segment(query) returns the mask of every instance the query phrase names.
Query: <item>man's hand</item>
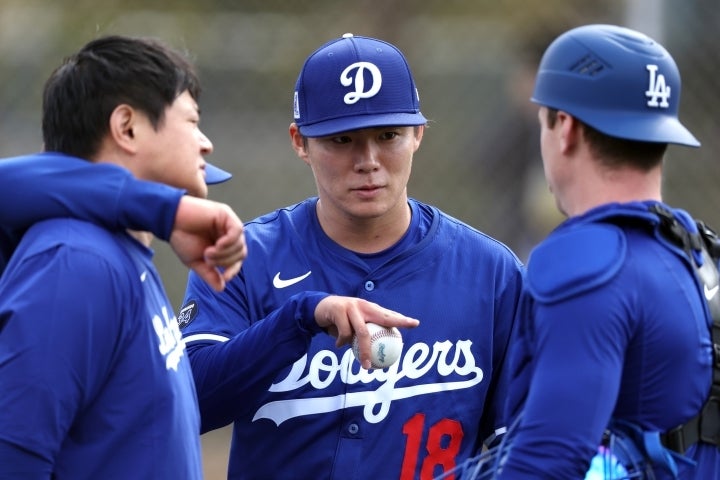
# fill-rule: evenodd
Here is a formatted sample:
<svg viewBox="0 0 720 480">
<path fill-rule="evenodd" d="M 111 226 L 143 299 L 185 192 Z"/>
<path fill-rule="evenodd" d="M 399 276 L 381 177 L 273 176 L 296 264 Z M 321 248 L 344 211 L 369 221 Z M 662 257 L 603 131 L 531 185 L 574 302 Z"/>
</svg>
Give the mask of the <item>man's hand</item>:
<svg viewBox="0 0 720 480">
<path fill-rule="evenodd" d="M 181 261 L 195 272 L 217 291 L 222 291 L 225 287 L 226 282 L 238 273 L 247 254 L 243 223 L 228 205 L 210 200 L 187 196 L 182 197 L 178 206 L 173 231 L 170 238 L 170 245 Z"/>
<path fill-rule="evenodd" d="M 323 328 L 332 336 L 336 338 L 336 347 L 351 343 L 353 335 L 357 336 L 359 346 L 360 362 L 364 369 L 371 369 L 371 361 L 370 356 L 371 352 L 369 335 L 366 323 L 373 323 L 387 327 L 413 328 L 419 325 L 419 320 L 408 317 L 392 310 L 387 309 L 375 303 L 358 298 L 331 295 L 320 301 L 315 310 L 315 318 L 318 325 Z"/>
</svg>

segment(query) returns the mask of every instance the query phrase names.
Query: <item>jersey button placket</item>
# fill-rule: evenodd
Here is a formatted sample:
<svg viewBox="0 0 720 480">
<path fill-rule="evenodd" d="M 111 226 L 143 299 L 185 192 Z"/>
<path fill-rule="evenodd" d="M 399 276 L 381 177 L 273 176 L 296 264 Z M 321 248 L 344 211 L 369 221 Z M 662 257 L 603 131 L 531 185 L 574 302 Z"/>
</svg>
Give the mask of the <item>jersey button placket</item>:
<svg viewBox="0 0 720 480">
<path fill-rule="evenodd" d="M 368 292 L 370 292 L 374 290 L 375 288 L 375 284 L 373 281 L 369 280 L 367 280 L 364 285 L 365 290 Z"/>
</svg>

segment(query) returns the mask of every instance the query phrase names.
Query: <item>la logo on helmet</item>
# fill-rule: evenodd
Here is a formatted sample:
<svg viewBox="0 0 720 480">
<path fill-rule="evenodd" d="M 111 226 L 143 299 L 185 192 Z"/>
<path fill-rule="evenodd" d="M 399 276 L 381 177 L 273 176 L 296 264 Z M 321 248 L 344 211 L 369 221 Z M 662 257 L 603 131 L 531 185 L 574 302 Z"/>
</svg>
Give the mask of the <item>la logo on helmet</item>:
<svg viewBox="0 0 720 480">
<path fill-rule="evenodd" d="M 668 100 L 672 89 L 666 85 L 665 77 L 661 74 L 657 74 L 658 66 L 649 64 L 645 66 L 649 73 L 649 83 L 648 90 L 644 93 L 649 99 L 646 105 L 650 107 L 668 108 L 669 106 Z"/>
</svg>

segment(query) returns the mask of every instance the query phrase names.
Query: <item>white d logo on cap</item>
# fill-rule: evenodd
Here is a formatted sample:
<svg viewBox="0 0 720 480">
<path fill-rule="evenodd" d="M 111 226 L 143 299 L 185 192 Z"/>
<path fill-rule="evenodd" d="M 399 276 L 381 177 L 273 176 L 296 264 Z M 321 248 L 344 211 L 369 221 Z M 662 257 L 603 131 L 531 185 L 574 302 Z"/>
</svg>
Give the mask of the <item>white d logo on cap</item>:
<svg viewBox="0 0 720 480">
<path fill-rule="evenodd" d="M 357 62 L 347 67 L 342 73 L 340 79 L 343 86 L 350 86 L 354 84 L 355 90 L 344 95 L 344 102 L 349 105 L 356 103 L 362 98 L 371 98 L 379 92 L 382 84 L 382 76 L 380 71 L 376 65 L 368 62 Z M 365 68 L 372 74 L 372 83 L 369 90 L 365 91 L 364 74 Z M 352 78 L 348 76 L 355 68 L 357 70 Z"/>
</svg>

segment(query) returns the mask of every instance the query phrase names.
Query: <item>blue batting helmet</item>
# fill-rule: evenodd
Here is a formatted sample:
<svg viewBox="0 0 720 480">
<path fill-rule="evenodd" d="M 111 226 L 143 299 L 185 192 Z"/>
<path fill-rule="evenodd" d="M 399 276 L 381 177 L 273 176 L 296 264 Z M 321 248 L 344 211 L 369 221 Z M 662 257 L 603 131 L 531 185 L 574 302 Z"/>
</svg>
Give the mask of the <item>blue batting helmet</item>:
<svg viewBox="0 0 720 480">
<path fill-rule="evenodd" d="M 645 35 L 630 29 L 611 25 L 587 25 L 570 30 L 553 41 L 544 53 L 538 71 L 532 101 L 540 105 L 564 111 L 603 133 L 615 137 L 646 142 L 669 143 L 698 147 L 700 143 L 678 119 L 681 79 L 676 63 L 664 47 Z"/>
</svg>

